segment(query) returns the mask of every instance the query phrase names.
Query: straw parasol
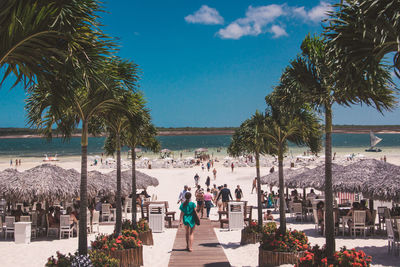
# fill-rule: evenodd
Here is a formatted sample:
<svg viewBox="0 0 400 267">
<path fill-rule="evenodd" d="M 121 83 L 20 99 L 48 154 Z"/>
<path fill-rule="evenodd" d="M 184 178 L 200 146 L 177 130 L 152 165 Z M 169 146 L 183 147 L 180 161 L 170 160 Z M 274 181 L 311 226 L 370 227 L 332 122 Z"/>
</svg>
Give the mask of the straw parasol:
<svg viewBox="0 0 400 267">
<path fill-rule="evenodd" d="M 79 195 L 80 173 L 73 169 L 67 170 L 55 165 L 49 164 L 43 164 L 22 172 L 8 170 L 4 171 L 12 175 L 1 184 L 3 184 L 0 188 L 2 193 L 6 198 L 19 201 L 46 200 L 51 200 L 49 201 L 67 199 L 76 197 Z"/>
<path fill-rule="evenodd" d="M 283 170 L 283 174 L 284 178 L 285 186 L 292 188 L 295 188 L 296 181 L 292 178 L 298 176 L 296 179 L 303 173 L 309 170 L 308 168 L 301 168 L 297 169 L 287 168 Z M 261 177 L 260 180 L 261 180 L 261 184 L 267 184 L 273 186 L 278 186 L 279 184 L 279 172 L 277 171 Z"/>
<path fill-rule="evenodd" d="M 400 166 L 395 165 L 374 159 L 365 159 L 343 167 L 343 171 L 337 174 L 337 178 L 333 185 L 334 191 L 351 192 L 361 192 L 363 196 L 371 199 L 400 202 Z"/>
<path fill-rule="evenodd" d="M 158 186 L 159 180 L 146 174 L 136 170 L 136 187 L 139 189 L 145 189 L 149 186 Z M 122 172 L 121 173 L 121 182 L 122 196 L 128 196 L 132 191 L 132 170 L 127 170 Z M 114 194 L 116 187 L 116 177 L 117 175 L 116 170 L 106 174 L 107 183 L 102 189 L 106 191 L 106 194 Z M 111 185 L 111 187 L 108 186 Z"/>
<path fill-rule="evenodd" d="M 307 170 L 291 177 L 289 185 L 293 188 L 315 188 L 319 190 L 324 190 L 325 186 L 325 164 L 316 167 L 312 169 Z M 333 163 L 332 164 L 332 174 L 333 182 L 335 182 L 337 178 L 337 174 L 343 170 L 343 166 Z"/>
</svg>

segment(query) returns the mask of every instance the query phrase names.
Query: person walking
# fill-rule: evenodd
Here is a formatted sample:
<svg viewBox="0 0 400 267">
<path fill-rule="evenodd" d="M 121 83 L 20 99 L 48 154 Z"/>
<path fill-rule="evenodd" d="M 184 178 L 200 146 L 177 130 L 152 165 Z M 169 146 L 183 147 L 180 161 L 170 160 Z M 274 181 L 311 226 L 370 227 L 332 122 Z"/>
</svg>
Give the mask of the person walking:
<svg viewBox="0 0 400 267">
<path fill-rule="evenodd" d="M 231 166 L 232 173 L 234 170 L 234 163 L 232 161 Z"/>
<path fill-rule="evenodd" d="M 209 173 L 211 166 L 211 165 L 210 161 L 208 161 L 207 164 L 207 169 Z"/>
<path fill-rule="evenodd" d="M 180 219 L 180 226 L 184 225 L 185 226 L 186 234 L 186 242 L 187 246 L 186 249 L 190 252 L 194 251 L 193 250 L 193 242 L 194 238 L 195 222 L 193 216 L 193 212 L 195 212 L 196 204 L 190 201 L 191 197 L 191 193 L 190 192 L 186 192 L 185 197 L 185 201 L 181 204 L 179 209 L 181 210 Z"/>
<path fill-rule="evenodd" d="M 189 186 L 185 185 L 183 191 L 181 191 L 179 195 L 177 204 L 182 203 L 185 201 L 185 195 L 187 191 L 188 193 L 188 187 Z"/>
<path fill-rule="evenodd" d="M 199 177 L 200 178 L 198 174 L 196 173 L 194 177 L 195 185 L 197 186 L 199 181 Z"/>
<path fill-rule="evenodd" d="M 243 196 L 243 193 L 239 185 L 237 185 L 237 188 L 235 190 L 236 201 L 240 201 Z"/>
<path fill-rule="evenodd" d="M 214 168 L 213 170 L 214 180 L 216 180 L 217 170 Z"/>
<path fill-rule="evenodd" d="M 227 184 L 224 184 L 224 186 L 220 191 L 217 198 L 217 200 L 218 202 L 219 198 L 222 198 L 223 209 L 226 210 L 227 210 L 229 199 L 233 200 L 230 190 L 227 188 Z"/>
<path fill-rule="evenodd" d="M 251 194 L 253 194 L 253 190 L 256 189 L 257 185 L 257 178 L 256 176 L 253 180 L 252 189 Z"/>
<path fill-rule="evenodd" d="M 213 200 L 212 200 L 215 206 L 217 205 L 216 200 L 218 194 L 218 190 L 215 183 L 214 185 L 213 183 L 213 188 L 211 189 L 211 193 L 213 197 Z"/>
<path fill-rule="evenodd" d="M 210 192 L 210 188 L 207 188 L 207 192 L 204 194 L 204 198 L 206 210 L 207 211 L 206 215 L 207 213 L 207 218 L 209 218 L 210 211 L 212 204 L 212 198 L 213 198 Z"/>
<path fill-rule="evenodd" d="M 210 178 L 208 175 L 205 183 L 208 189 L 210 186 Z"/>
<path fill-rule="evenodd" d="M 204 202 L 204 191 L 199 184 L 197 187 L 197 190 L 195 191 L 195 195 L 197 203 L 197 212 L 200 212 L 201 214 L 201 218 L 203 218 Z"/>
</svg>

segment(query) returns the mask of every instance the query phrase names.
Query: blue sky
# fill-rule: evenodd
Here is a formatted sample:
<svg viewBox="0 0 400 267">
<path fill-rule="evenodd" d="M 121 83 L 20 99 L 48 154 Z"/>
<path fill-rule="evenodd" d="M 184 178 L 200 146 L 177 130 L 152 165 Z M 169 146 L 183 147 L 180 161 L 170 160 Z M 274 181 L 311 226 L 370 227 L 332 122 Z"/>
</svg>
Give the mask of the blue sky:
<svg viewBox="0 0 400 267">
<path fill-rule="evenodd" d="M 106 33 L 119 38 L 121 47 L 119 55 L 135 61 L 141 68 L 141 88 L 145 94 L 153 117 L 153 122 L 158 126 L 170 127 L 191 126 L 237 126 L 257 110 L 265 110 L 264 98 L 278 82 L 281 73 L 288 63 L 298 53 L 301 42 L 307 33 L 320 33 L 322 29 L 320 22 L 332 1 L 306 0 L 296 1 L 262 0 L 175 0 L 171 1 L 153 0 L 142 1 L 122 0 L 110 0 L 105 4 L 106 14 L 102 14 Z M 334 112 L 334 124 L 399 124 L 400 109 L 382 115 L 373 109 L 364 107 L 343 108 L 338 106 Z M 9 91 L 6 84 L 0 91 L 0 127 L 25 127 L 24 90 L 19 87 Z"/>
</svg>

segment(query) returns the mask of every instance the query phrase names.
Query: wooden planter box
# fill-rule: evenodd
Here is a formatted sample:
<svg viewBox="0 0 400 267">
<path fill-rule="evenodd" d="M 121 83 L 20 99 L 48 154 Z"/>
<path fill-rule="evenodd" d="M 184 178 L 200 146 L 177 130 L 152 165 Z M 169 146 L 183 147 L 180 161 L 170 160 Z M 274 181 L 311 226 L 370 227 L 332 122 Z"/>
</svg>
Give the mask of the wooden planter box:
<svg viewBox="0 0 400 267">
<path fill-rule="evenodd" d="M 260 234 L 258 233 L 250 232 L 246 232 L 245 229 L 242 229 L 241 234 L 241 240 L 240 244 L 243 245 L 250 244 L 254 244 L 260 241 Z"/>
<path fill-rule="evenodd" d="M 297 264 L 299 259 L 303 256 L 304 252 L 276 252 L 264 250 L 260 247 L 259 250 L 259 267 L 263 267 L 278 266 L 284 264 Z"/>
<path fill-rule="evenodd" d="M 110 257 L 117 259 L 120 261 L 120 267 L 136 267 L 143 266 L 143 246 L 142 246 L 138 248 L 127 249 L 123 250 L 110 251 Z"/>
<path fill-rule="evenodd" d="M 143 243 L 143 245 L 148 245 L 150 246 L 154 244 L 153 239 L 151 228 L 149 231 L 143 232 L 138 232 L 138 239 L 142 241 Z"/>
</svg>

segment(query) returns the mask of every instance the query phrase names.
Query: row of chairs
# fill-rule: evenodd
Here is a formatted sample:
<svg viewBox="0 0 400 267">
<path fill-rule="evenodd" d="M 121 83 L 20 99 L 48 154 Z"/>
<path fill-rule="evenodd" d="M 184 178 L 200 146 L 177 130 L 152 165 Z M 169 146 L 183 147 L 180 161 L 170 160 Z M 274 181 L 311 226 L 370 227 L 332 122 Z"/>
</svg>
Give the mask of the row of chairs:
<svg viewBox="0 0 400 267">
<path fill-rule="evenodd" d="M 60 215 L 60 223 L 59 227 L 52 227 L 49 225 L 48 214 L 45 215 L 46 222 L 46 226 L 38 227 L 37 222 L 37 213 L 33 213 L 29 216 L 20 216 L 20 222 L 32 222 L 31 227 L 31 234 L 32 238 L 37 238 L 38 233 L 45 231 L 47 236 L 47 237 L 51 236 L 51 232 L 55 232 L 55 236 L 59 236 L 60 240 L 67 232 L 68 236 L 72 236 L 73 228 L 70 223 L 69 215 Z M 88 210 L 87 216 L 88 220 L 87 225 L 88 232 L 90 233 L 94 232 L 94 229 L 97 228 L 97 232 L 99 232 L 99 212 L 95 211 L 94 210 L 93 217 L 90 216 L 90 212 Z M 15 231 L 15 225 L 14 227 L 15 220 L 15 216 L 5 216 L 5 222 L 4 237 L 6 240 L 9 235 L 14 235 Z M 2 218 L 0 215 L 0 221 L 1 231 L 3 231 L 3 225 Z"/>
</svg>

